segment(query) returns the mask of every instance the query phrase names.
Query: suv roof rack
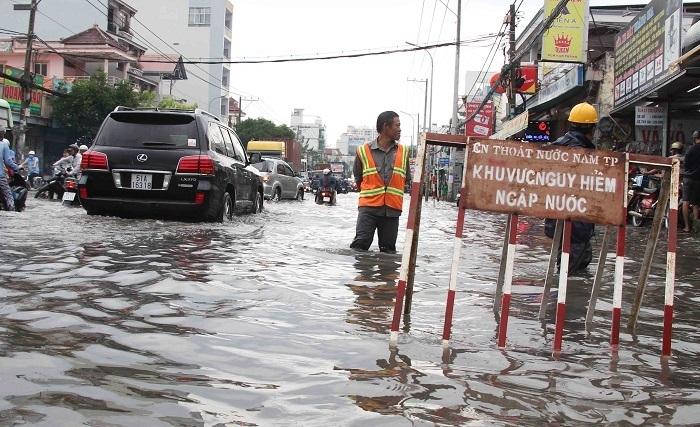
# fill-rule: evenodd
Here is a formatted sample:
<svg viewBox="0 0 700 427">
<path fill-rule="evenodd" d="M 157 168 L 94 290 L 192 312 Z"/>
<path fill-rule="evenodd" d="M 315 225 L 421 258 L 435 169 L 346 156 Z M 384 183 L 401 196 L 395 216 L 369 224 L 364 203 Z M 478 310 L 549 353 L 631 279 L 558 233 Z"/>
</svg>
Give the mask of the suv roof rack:
<svg viewBox="0 0 700 427">
<path fill-rule="evenodd" d="M 155 111 L 159 112 L 161 111 L 168 112 L 191 113 L 200 114 L 208 116 L 213 119 L 220 122 L 221 120 L 217 116 L 202 109 L 198 108 L 193 110 L 189 109 L 171 109 L 155 107 L 137 107 L 117 106 L 112 112 L 127 111 Z"/>
<path fill-rule="evenodd" d="M 220 122 L 220 121 L 219 117 L 215 116 L 215 115 L 204 110 L 199 108 L 197 108 L 196 110 L 195 108 L 195 113 L 199 113 L 205 115 L 206 115 Z"/>
</svg>

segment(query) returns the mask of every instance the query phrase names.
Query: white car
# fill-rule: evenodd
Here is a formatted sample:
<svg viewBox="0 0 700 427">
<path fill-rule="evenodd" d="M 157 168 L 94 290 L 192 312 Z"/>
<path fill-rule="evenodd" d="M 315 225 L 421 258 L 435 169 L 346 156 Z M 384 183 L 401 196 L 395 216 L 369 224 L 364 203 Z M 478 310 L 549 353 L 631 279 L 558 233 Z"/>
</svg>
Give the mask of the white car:
<svg viewBox="0 0 700 427">
<path fill-rule="evenodd" d="M 263 157 L 261 161 L 252 165 L 260 172 L 260 176 L 263 183 L 265 199 L 278 201 L 282 199 L 290 199 L 303 200 L 304 196 L 304 186 L 301 179 L 285 161 L 280 159 Z"/>
</svg>

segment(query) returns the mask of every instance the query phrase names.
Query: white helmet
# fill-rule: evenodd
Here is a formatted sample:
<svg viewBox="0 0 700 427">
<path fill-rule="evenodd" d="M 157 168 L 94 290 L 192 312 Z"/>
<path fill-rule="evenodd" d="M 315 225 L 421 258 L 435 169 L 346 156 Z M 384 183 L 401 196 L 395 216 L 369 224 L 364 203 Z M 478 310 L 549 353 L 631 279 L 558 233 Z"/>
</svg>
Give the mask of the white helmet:
<svg viewBox="0 0 700 427">
<path fill-rule="evenodd" d="M 330 169 L 326 168 L 323 170 L 323 174 L 326 175 L 330 174 L 331 173 Z"/>
<path fill-rule="evenodd" d="M 84 144 L 81 144 L 79 148 L 80 152 L 83 152 L 88 150 L 88 146 Z"/>
<path fill-rule="evenodd" d="M 31 150 L 28 152 L 28 155 L 35 155 L 35 151 Z"/>
</svg>

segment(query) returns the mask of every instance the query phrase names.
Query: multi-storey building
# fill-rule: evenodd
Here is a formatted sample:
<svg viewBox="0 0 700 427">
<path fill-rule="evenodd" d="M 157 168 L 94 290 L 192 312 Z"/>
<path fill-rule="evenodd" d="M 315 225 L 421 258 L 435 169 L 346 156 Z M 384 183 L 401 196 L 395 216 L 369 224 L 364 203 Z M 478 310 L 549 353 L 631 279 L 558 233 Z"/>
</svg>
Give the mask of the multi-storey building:
<svg viewBox="0 0 700 427">
<path fill-rule="evenodd" d="M 201 60 L 227 62 L 231 57 L 231 48 L 233 13 L 233 5 L 230 0 L 124 0 L 137 11 L 138 22 L 134 27 L 145 38 L 151 40 L 157 49 L 149 49 L 149 56 L 171 59 L 172 55 L 182 56 L 185 62 Z M 189 103 L 196 102 L 199 107 L 225 118 L 229 115 L 229 91 L 231 80 L 230 64 L 186 64 L 188 79 L 175 81 L 172 90 L 172 95 Z M 167 85 L 161 85 L 161 93 L 169 93 L 170 89 Z"/>
<path fill-rule="evenodd" d="M 228 61 L 231 56 L 231 46 L 233 6 L 230 0 L 63 0 L 59 1 L 41 1 L 35 17 L 35 33 L 40 40 L 58 41 L 80 33 L 96 26 L 120 44 L 132 45 L 136 48 L 147 52 L 148 57 L 141 57 L 142 60 L 176 61 L 181 56 L 187 61 L 200 59 Z M 172 87 L 172 96 L 193 104 L 223 117 L 228 115 L 228 104 L 230 81 L 230 67 L 225 64 L 186 64 L 187 79 L 174 81 Z M 0 2 L 0 13 L 5 19 L 4 28 L 23 33 L 27 33 L 28 11 L 14 10 L 12 1 Z M 132 66 L 131 80 L 137 80 L 140 76 L 140 66 Z M 172 86 L 167 83 L 159 85 L 162 93 L 168 94 Z M 169 74 L 175 69 L 175 64 L 160 64 Z M 145 80 L 154 80 L 150 75 Z M 34 46 L 41 47 L 41 41 Z"/>
<path fill-rule="evenodd" d="M 295 108 L 291 116 L 290 127 L 297 135 L 297 139 L 305 150 L 312 150 L 322 153 L 325 147 L 325 141 L 326 127 L 320 117 L 316 116 L 314 121 L 310 123 L 305 123 L 304 114 L 304 109 Z"/>
<path fill-rule="evenodd" d="M 340 135 L 336 142 L 336 146 L 343 155 L 354 155 L 357 149 L 357 147 L 376 138 L 377 137 L 377 133 L 375 129 L 370 127 L 362 127 L 348 126 L 346 132 Z"/>
</svg>

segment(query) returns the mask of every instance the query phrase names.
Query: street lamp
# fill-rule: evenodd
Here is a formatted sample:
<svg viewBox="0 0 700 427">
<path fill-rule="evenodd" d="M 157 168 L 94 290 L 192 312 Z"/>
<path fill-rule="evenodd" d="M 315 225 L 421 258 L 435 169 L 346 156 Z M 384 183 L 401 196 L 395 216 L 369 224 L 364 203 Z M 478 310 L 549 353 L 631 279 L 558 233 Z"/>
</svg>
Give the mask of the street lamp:
<svg viewBox="0 0 700 427">
<path fill-rule="evenodd" d="M 423 49 L 424 52 L 428 54 L 431 63 L 430 86 L 430 110 L 428 120 L 428 132 L 432 132 L 432 119 L 433 97 L 433 87 L 434 83 L 433 74 L 434 68 L 433 59 L 432 55 L 428 49 Z M 420 47 L 413 43 L 406 41 L 407 44 L 416 47 Z M 426 113 L 424 110 L 424 119 Z"/>
</svg>

